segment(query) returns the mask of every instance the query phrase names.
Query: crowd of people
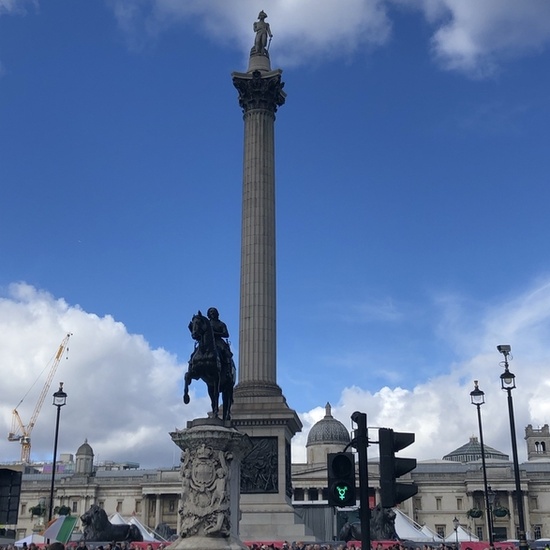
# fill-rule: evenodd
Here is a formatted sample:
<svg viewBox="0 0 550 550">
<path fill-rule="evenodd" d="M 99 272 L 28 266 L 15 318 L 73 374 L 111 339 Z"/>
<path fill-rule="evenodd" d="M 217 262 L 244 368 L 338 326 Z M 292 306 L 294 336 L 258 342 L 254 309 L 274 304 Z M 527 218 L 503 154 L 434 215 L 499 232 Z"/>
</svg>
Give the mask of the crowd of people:
<svg viewBox="0 0 550 550">
<path fill-rule="evenodd" d="M 54 542 L 50 544 L 38 545 L 32 542 L 28 546 L 25 542 L 22 547 L 11 544 L 0 546 L 0 550 L 164 550 L 168 544 L 139 542 L 115 542 L 97 545 L 82 541 L 73 543 L 63 544 L 59 542 Z M 294 542 L 282 541 L 280 542 L 249 542 L 245 544 L 251 550 L 361 550 L 361 545 L 358 541 L 342 542 Z M 460 546 L 444 544 L 419 544 L 413 545 L 398 541 L 386 541 L 385 543 L 377 542 L 372 545 L 370 550 L 460 550 Z M 505 545 L 507 546 L 493 545 L 483 550 L 517 550 L 515 546 Z M 463 544 L 463 550 L 474 550 L 467 544 Z M 550 550 L 550 545 L 545 546 L 544 550 Z"/>
<path fill-rule="evenodd" d="M 159 543 L 131 542 L 113 542 L 105 544 L 86 543 L 84 540 L 79 542 L 72 542 L 65 544 L 58 542 L 53 542 L 49 544 L 23 543 L 21 547 L 14 544 L 9 544 L 4 546 L 0 546 L 0 550 L 163 550 L 167 544 Z"/>
</svg>

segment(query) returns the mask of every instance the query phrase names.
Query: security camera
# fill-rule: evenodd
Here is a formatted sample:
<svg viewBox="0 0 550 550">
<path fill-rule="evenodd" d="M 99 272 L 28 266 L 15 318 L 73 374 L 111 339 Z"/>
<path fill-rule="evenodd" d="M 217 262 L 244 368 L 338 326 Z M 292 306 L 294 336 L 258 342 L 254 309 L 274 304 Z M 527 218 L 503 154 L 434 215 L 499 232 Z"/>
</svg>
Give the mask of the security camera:
<svg viewBox="0 0 550 550">
<path fill-rule="evenodd" d="M 509 345 L 498 345 L 497 348 L 498 351 L 503 354 L 507 354 L 511 352 L 511 346 Z"/>
</svg>

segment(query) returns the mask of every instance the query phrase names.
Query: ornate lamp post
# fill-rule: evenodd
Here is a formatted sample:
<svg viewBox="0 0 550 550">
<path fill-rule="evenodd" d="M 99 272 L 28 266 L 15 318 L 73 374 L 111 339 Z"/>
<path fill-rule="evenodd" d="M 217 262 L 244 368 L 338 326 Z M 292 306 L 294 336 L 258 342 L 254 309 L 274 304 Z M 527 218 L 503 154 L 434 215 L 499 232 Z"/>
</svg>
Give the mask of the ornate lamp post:
<svg viewBox="0 0 550 550">
<path fill-rule="evenodd" d="M 515 375 L 509 371 L 508 358 L 512 349 L 510 345 L 498 345 L 497 350 L 504 355 L 504 360 L 501 364 L 504 366 L 505 370 L 500 376 L 502 389 L 507 392 L 511 438 L 513 456 L 515 480 L 517 507 L 519 526 L 519 530 L 518 537 L 520 550 L 529 550 L 526 538 L 524 516 L 523 497 L 521 487 L 519 465 L 517 446 L 512 394 L 512 390 L 516 388 L 515 381 Z"/>
<path fill-rule="evenodd" d="M 455 516 L 453 520 L 454 532 L 455 530 L 456 546 L 457 550 L 458 550 L 459 546 L 458 531 L 459 525 L 460 527 L 460 522 L 456 516 Z"/>
<path fill-rule="evenodd" d="M 48 515 L 48 521 L 51 521 L 53 513 L 54 487 L 56 467 L 57 450 L 59 429 L 60 413 L 61 407 L 65 405 L 66 403 L 67 394 L 63 390 L 63 384 L 61 381 L 58 391 L 53 394 L 53 405 L 57 407 L 56 425 L 55 429 L 54 444 L 53 461 L 50 494 L 49 510 Z"/>
<path fill-rule="evenodd" d="M 491 513 L 487 477 L 484 443 L 481 416 L 481 406 L 485 403 L 483 391 L 479 389 L 477 379 L 474 382 L 474 390 L 470 393 L 471 399 L 471 403 L 476 406 L 477 409 L 478 423 L 480 438 L 482 465 L 484 489 L 487 525 L 489 541 L 490 545 L 493 546 L 493 533 Z"/>
</svg>

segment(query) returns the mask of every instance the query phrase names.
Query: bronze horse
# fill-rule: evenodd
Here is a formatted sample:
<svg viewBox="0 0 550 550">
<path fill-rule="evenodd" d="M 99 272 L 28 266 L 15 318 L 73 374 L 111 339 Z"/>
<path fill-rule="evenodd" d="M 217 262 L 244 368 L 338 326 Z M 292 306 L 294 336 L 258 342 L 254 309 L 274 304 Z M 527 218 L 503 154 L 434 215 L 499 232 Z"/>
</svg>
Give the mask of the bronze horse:
<svg viewBox="0 0 550 550">
<path fill-rule="evenodd" d="M 195 348 L 190 358 L 188 369 L 184 377 L 185 385 L 183 399 L 185 404 L 189 404 L 189 386 L 193 380 L 201 379 L 206 383 L 211 403 L 213 417 L 219 417 L 219 397 L 221 392 L 223 409 L 223 420 L 229 420 L 231 407 L 233 400 L 233 388 L 235 383 L 236 371 L 233 360 L 225 361 L 223 351 L 217 346 L 210 320 L 199 311 L 193 317 L 189 325 L 192 337 L 196 341 Z"/>
</svg>

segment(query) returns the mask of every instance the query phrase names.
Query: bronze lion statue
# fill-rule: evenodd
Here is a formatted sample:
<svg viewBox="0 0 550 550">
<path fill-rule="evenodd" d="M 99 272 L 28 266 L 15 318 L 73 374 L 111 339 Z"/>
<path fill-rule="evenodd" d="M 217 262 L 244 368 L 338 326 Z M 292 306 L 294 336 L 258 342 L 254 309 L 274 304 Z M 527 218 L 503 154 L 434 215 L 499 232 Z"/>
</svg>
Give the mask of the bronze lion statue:
<svg viewBox="0 0 550 550">
<path fill-rule="evenodd" d="M 115 525 L 110 522 L 105 511 L 97 505 L 93 504 L 80 518 L 83 526 L 83 535 L 81 540 L 98 542 L 125 541 L 129 542 L 136 541 L 143 541 L 143 537 L 139 529 L 136 525 L 130 524 Z"/>
<path fill-rule="evenodd" d="M 379 504 L 371 510 L 370 517 L 370 536 L 371 540 L 379 541 L 384 540 L 399 540 L 398 534 L 396 533 L 395 526 L 396 512 L 391 508 L 384 508 Z M 346 522 L 341 529 L 339 533 L 339 538 L 347 542 L 356 540 L 359 541 L 362 537 L 360 521 L 351 523 Z"/>
</svg>

